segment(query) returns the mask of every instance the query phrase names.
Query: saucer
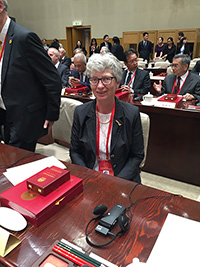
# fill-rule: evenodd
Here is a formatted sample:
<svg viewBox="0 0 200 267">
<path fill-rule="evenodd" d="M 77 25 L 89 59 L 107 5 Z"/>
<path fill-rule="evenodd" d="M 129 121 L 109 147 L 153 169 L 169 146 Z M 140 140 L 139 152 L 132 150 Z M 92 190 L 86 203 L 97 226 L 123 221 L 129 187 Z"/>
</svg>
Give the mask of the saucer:
<svg viewBox="0 0 200 267">
<path fill-rule="evenodd" d="M 0 225 L 9 230 L 16 231 L 20 231 L 24 229 L 27 225 L 27 222 L 25 218 L 18 212 L 12 209 L 5 207 L 0 207 Z"/>
<path fill-rule="evenodd" d="M 154 101 L 149 102 L 145 101 L 141 101 L 142 106 L 143 105 L 152 106 L 154 105 Z"/>
</svg>

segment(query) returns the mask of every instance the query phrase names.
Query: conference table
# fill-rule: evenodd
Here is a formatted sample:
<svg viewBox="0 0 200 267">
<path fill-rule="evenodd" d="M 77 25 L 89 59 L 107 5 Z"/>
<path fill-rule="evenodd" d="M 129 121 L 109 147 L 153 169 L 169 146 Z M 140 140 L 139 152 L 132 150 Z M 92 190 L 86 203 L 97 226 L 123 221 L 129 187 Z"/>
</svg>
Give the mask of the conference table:
<svg viewBox="0 0 200 267">
<path fill-rule="evenodd" d="M 142 105 L 140 101 L 134 101 L 133 104 L 139 107 L 139 110 L 149 115 L 150 119 L 150 128 L 148 148 L 146 161 L 143 170 L 151 173 L 160 175 L 192 184 L 196 185 L 200 185 L 199 167 L 200 151 L 200 144 L 199 140 L 200 126 L 200 109 L 189 109 L 190 105 L 194 105 L 194 100 L 192 101 L 181 101 L 175 109 Z"/>
<path fill-rule="evenodd" d="M 29 223 L 25 230 L 18 232 L 10 232 L 18 237 L 22 242 L 4 258 L 0 257 L 0 263 L 10 267 L 16 266 L 27 267 L 31 266 L 37 260 L 51 247 L 55 240 L 60 240 L 63 238 L 80 247 L 87 253 L 93 252 L 94 253 L 118 266 L 124 267 L 131 263 L 134 257 L 138 257 L 140 261 L 146 262 L 156 241 L 168 213 L 170 213 L 189 218 L 193 220 L 200 221 L 200 203 L 192 200 L 187 199 L 179 195 L 175 195 L 149 187 L 142 185 L 116 177 L 111 176 L 72 164 L 68 163 L 64 163 L 72 175 L 79 177 L 83 180 L 83 192 L 78 195 L 39 227 L 35 227 Z M 109 209 L 116 204 L 120 204 L 126 207 L 130 206 L 129 193 L 134 186 L 135 188 L 131 196 L 134 204 L 131 209 L 133 215 L 131 221 L 129 230 L 124 233 L 121 237 L 117 237 L 111 244 L 104 248 L 96 248 L 87 244 L 85 236 L 85 228 L 90 219 L 93 218 L 93 209 L 99 204 L 105 204 Z M 9 146 L 4 144 L 0 144 L 0 193 L 12 187 L 11 183 L 7 179 L 2 173 L 11 166 L 15 166 L 38 160 L 44 157 L 44 156 Z M 90 240 L 98 244 L 106 243 L 111 238 L 102 236 L 94 231 L 97 221 L 91 224 L 88 230 Z M 115 233 L 119 231 L 119 226 L 117 223 L 111 231 Z"/>
</svg>

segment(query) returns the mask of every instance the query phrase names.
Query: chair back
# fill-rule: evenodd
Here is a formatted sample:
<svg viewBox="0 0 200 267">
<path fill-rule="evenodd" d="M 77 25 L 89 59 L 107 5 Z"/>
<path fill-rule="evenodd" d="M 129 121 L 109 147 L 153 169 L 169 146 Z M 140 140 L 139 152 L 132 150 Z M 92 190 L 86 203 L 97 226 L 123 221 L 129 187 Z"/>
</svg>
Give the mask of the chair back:
<svg viewBox="0 0 200 267">
<path fill-rule="evenodd" d="M 164 68 L 168 68 L 166 67 L 170 66 L 170 62 L 168 61 L 158 61 L 156 62 L 155 63 L 155 67 Z"/>
<path fill-rule="evenodd" d="M 80 101 L 68 98 L 62 97 L 61 96 L 60 114 L 59 119 L 53 124 L 52 131 L 53 138 L 56 140 L 61 141 L 65 143 L 70 144 L 71 136 L 71 130 L 73 122 L 74 112 L 76 107 L 82 104 Z"/>
<path fill-rule="evenodd" d="M 150 119 L 148 115 L 144 113 L 140 112 L 141 121 L 142 125 L 143 132 L 144 146 L 144 158 L 140 165 L 140 168 L 144 167 L 146 159 L 148 144 L 149 135 L 150 125 Z"/>
</svg>

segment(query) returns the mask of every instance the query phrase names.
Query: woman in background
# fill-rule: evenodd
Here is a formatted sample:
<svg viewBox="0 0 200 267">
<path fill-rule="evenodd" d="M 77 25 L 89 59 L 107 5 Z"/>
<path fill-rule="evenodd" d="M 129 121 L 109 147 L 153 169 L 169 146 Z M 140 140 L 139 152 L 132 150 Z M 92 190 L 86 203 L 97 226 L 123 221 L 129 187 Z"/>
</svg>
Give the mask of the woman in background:
<svg viewBox="0 0 200 267">
<path fill-rule="evenodd" d="M 164 43 L 163 42 L 164 38 L 163 40 L 163 37 L 159 37 L 158 40 L 156 47 L 155 45 L 155 50 L 154 59 L 158 59 L 162 57 L 165 47 Z"/>
<path fill-rule="evenodd" d="M 90 47 L 89 48 L 89 56 L 90 56 L 95 53 L 99 53 L 100 51 L 100 50 L 97 44 L 96 38 L 92 38 Z"/>
<path fill-rule="evenodd" d="M 84 46 L 83 46 L 81 41 L 79 40 L 78 39 L 77 44 L 74 50 L 76 50 L 78 48 L 82 50 L 82 51 L 85 55 L 86 56 L 87 55 L 87 51 L 86 51 Z"/>
<path fill-rule="evenodd" d="M 167 40 L 167 44 L 164 50 L 164 54 L 162 58 L 168 60 L 171 64 L 173 59 L 173 58 L 176 53 L 176 47 L 173 41 L 173 38 L 171 37 L 170 36 Z"/>
<path fill-rule="evenodd" d="M 143 136 L 140 115 L 139 111 L 137 107 L 119 100 L 115 96 L 115 90 L 119 87 L 122 74 L 121 62 L 115 56 L 110 53 L 95 54 L 90 57 L 87 64 L 87 72 L 90 79 L 91 88 L 96 99 L 78 107 L 75 110 L 71 137 L 70 154 L 72 163 L 102 172 L 108 174 L 113 175 L 139 183 L 141 183 L 139 166 L 143 159 L 144 155 L 144 151 Z"/>
</svg>

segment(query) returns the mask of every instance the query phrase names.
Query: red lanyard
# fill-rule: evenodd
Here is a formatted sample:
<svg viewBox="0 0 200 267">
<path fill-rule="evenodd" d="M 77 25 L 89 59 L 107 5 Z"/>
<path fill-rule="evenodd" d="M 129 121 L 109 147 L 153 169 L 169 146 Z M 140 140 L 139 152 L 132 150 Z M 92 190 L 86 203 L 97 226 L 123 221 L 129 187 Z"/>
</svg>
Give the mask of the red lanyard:
<svg viewBox="0 0 200 267">
<path fill-rule="evenodd" d="M 7 37 L 7 32 L 6 34 L 3 45 L 1 52 L 0 58 L 0 62 L 1 62 L 4 51 L 5 47 L 5 45 Z"/>
<path fill-rule="evenodd" d="M 134 77 L 135 77 L 136 71 L 135 71 L 130 81 L 127 86 L 130 86 L 131 83 Z"/>
<path fill-rule="evenodd" d="M 107 160 L 109 160 L 108 145 L 109 141 L 109 137 L 111 133 L 111 129 L 114 115 L 115 109 L 115 103 L 114 103 L 111 115 L 108 131 L 106 145 L 106 156 Z M 96 107 L 97 121 L 97 159 L 99 159 L 100 158 L 99 153 L 100 137 L 100 122 L 98 113 L 97 109 L 97 105 L 96 103 Z"/>
<path fill-rule="evenodd" d="M 177 93 L 178 96 L 180 92 L 189 74 L 189 71 L 183 83 L 182 84 L 182 85 Z M 176 80 L 175 80 L 171 94 L 173 94 L 175 88 L 176 82 Z"/>
</svg>

